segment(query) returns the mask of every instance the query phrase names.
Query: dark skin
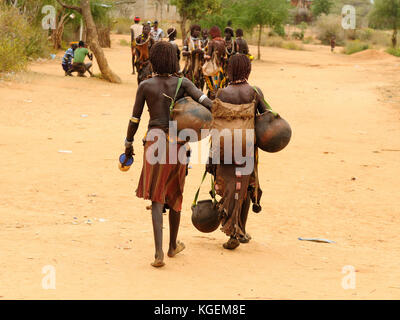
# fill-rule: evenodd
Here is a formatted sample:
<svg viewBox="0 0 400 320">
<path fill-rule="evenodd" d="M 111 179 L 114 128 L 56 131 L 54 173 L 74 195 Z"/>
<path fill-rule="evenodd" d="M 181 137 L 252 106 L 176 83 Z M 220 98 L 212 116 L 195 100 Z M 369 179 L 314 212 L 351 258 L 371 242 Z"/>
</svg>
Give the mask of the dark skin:
<svg viewBox="0 0 400 320">
<path fill-rule="evenodd" d="M 255 104 L 256 110 L 261 114 L 268 110 L 263 100 L 264 98 L 262 91 L 257 87 L 259 94 L 256 94 L 254 88 L 247 83 L 242 84 L 228 85 L 227 87 L 218 91 L 217 98 L 224 102 L 235 104 L 247 104 L 252 102 L 255 96 L 256 98 Z M 232 237 L 224 244 L 224 248 L 229 249 L 233 249 L 237 247 L 241 242 L 245 243 L 250 240 L 251 236 L 247 234 L 244 238 L 240 240 Z M 244 203 L 241 213 L 240 217 L 243 227 L 244 232 L 247 220 L 250 203 L 250 198 L 248 197 Z M 208 168 L 208 169 L 215 173 L 215 168 Z"/>
<path fill-rule="evenodd" d="M 246 40 L 245 40 L 241 37 L 237 36 L 235 42 L 235 51 L 242 54 L 246 54 L 246 56 L 249 52 L 248 44 L 247 44 Z"/>
<path fill-rule="evenodd" d="M 143 112 L 145 103 L 147 104 L 150 116 L 150 121 L 158 123 L 157 127 L 164 129 L 168 128 L 170 117 L 170 112 L 169 107 L 171 101 L 162 94 L 174 97 L 178 81 L 178 77 L 173 76 L 167 77 L 156 76 L 141 83 L 138 88 L 132 114 L 133 117 L 140 118 Z M 163 212 L 164 204 L 155 202 L 152 202 L 152 217 L 155 246 L 155 259 L 151 266 L 158 267 L 164 266 L 164 253 L 162 247 L 162 240 L 163 234 L 162 230 L 163 224 Z M 169 219 L 170 231 L 170 238 L 168 256 L 173 257 L 185 248 L 183 243 L 177 241 L 177 237 L 180 221 L 180 213 L 170 209 Z M 196 102 L 204 93 L 196 88 L 190 80 L 183 78 L 182 84 L 177 96 L 177 100 L 185 96 L 191 96 Z M 126 140 L 132 141 L 137 131 L 139 124 L 130 121 L 128 127 Z M 203 100 L 202 105 L 210 109 L 213 102 L 207 98 Z M 133 153 L 133 147 L 129 147 L 124 150 L 127 157 L 131 157 Z"/>
<path fill-rule="evenodd" d="M 199 38 L 200 34 L 200 30 L 196 29 L 194 29 L 191 34 L 192 37 L 195 38 Z M 182 53 L 183 56 L 189 56 L 190 54 L 189 49 L 185 50 Z M 185 39 L 184 44 L 184 46 L 188 46 L 188 39 Z"/>
<path fill-rule="evenodd" d="M 155 41 L 150 36 L 150 32 L 151 29 L 149 25 L 145 25 L 142 31 L 142 35 L 141 35 L 136 38 L 136 42 L 137 44 L 141 44 L 147 41 L 149 37 L 150 37 L 148 48 L 149 52 L 151 48 L 154 45 Z M 142 57 L 138 48 L 137 46 L 135 50 L 136 62 L 136 66 L 138 73 L 138 84 L 140 81 L 141 74 L 139 74 L 140 69 L 140 65 L 144 60 L 148 61 Z"/>
<path fill-rule="evenodd" d="M 136 43 L 140 43 L 139 44 L 144 42 L 148 39 L 150 32 L 151 29 L 149 25 L 145 25 L 143 28 L 142 34 L 144 39 L 143 40 L 141 36 L 138 36 L 136 39 Z M 139 55 L 138 51 L 136 54 Z"/>
<path fill-rule="evenodd" d="M 208 30 L 202 30 L 201 35 L 202 33 L 202 48 L 205 48 L 208 44 L 208 39 L 209 33 L 208 35 Z"/>
<path fill-rule="evenodd" d="M 175 41 L 176 37 L 176 33 L 175 33 L 169 36 L 169 42 L 171 42 L 174 46 L 176 48 L 178 61 L 180 60 L 180 53 L 181 53 L 179 48 L 177 44 L 172 41 Z"/>
<path fill-rule="evenodd" d="M 217 60 L 220 66 L 221 65 L 222 65 L 225 55 L 225 41 L 223 40 L 216 40 L 214 39 L 210 41 L 208 45 L 208 51 L 206 56 L 205 54 L 205 59 L 208 60 L 210 60 L 214 52 L 216 53 Z"/>
<path fill-rule="evenodd" d="M 135 74 L 135 60 L 136 56 L 135 51 L 133 45 L 132 46 L 132 66 L 133 70 L 132 74 Z M 133 31 L 131 28 L 131 43 L 132 45 L 135 39 L 135 36 Z M 138 24 L 139 24 L 139 21 L 136 21 L 133 23 Z"/>
<path fill-rule="evenodd" d="M 232 40 L 232 36 L 231 33 L 227 32 L 225 34 L 225 44 L 228 55 L 228 58 L 235 53 L 235 48 L 234 44 Z"/>
</svg>

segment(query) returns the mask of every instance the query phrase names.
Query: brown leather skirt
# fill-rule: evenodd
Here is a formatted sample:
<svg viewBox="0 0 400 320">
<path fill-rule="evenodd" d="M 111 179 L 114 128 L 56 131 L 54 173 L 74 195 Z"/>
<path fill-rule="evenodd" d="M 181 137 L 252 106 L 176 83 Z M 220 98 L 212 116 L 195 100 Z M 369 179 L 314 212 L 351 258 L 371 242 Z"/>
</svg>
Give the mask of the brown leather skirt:
<svg viewBox="0 0 400 320">
<path fill-rule="evenodd" d="M 136 192 L 137 197 L 159 203 L 166 204 L 170 208 L 177 212 L 181 212 L 183 197 L 183 193 L 186 175 L 187 165 L 176 161 L 178 163 L 173 163 L 169 157 L 169 146 L 167 143 L 166 154 L 166 163 L 162 163 L 150 164 L 146 158 L 147 149 L 155 142 L 151 141 L 146 141 L 144 147 L 144 151 L 143 166 L 138 186 Z M 180 148 L 186 148 L 185 145 L 177 144 L 177 152 L 179 152 Z"/>
</svg>

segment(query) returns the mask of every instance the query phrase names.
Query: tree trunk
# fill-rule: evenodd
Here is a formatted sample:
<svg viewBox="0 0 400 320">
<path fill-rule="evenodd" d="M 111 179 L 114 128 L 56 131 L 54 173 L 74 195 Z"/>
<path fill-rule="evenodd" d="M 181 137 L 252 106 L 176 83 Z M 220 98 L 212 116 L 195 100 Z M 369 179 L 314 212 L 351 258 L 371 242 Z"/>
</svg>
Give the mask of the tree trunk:
<svg viewBox="0 0 400 320">
<path fill-rule="evenodd" d="M 397 35 L 398 31 L 397 29 L 397 25 L 395 25 L 394 28 L 392 38 L 392 44 L 393 48 L 396 48 L 397 44 Z"/>
<path fill-rule="evenodd" d="M 53 48 L 57 50 L 61 48 L 62 40 L 64 29 L 65 24 L 68 18 L 68 13 L 66 14 L 64 14 L 64 10 L 63 9 L 60 13 L 58 20 L 56 24 L 56 29 L 52 31 Z"/>
<path fill-rule="evenodd" d="M 87 41 L 96 58 L 98 65 L 104 79 L 113 83 L 120 83 L 122 82 L 119 76 L 114 73 L 110 68 L 108 64 L 107 60 L 101 47 L 99 43 L 97 29 L 92 16 L 90 4 L 90 0 L 81 0 L 81 5 L 82 15 L 84 19 L 86 25 L 87 33 Z"/>
<path fill-rule="evenodd" d="M 182 36 L 182 45 L 184 45 L 184 41 L 186 37 L 186 26 L 187 18 L 185 14 L 181 16 L 183 17 L 182 18 L 180 23 Z"/>
<path fill-rule="evenodd" d="M 261 60 L 261 49 L 260 51 L 261 43 L 262 29 L 262 25 L 259 25 L 258 43 L 258 55 L 257 59 L 260 60 Z"/>
</svg>

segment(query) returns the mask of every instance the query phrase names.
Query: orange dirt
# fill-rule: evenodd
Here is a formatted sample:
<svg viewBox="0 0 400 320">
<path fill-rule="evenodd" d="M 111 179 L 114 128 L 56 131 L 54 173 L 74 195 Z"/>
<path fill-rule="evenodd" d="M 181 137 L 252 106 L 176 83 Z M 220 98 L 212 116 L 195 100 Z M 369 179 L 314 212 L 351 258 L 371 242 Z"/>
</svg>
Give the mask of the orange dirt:
<svg viewBox="0 0 400 320">
<path fill-rule="evenodd" d="M 400 112 L 399 81 L 400 58 L 368 59 L 331 54 L 329 47 L 307 46 L 308 51 L 292 51 L 274 48 L 262 48 L 263 62 L 254 62 L 250 82 L 261 87 L 269 103 L 291 124 L 293 131 L 292 141 L 284 151 L 276 154 L 262 153 L 260 159 L 260 179 L 264 193 L 261 214 L 249 214 L 248 231 L 254 239 L 234 251 L 223 250 L 222 245 L 226 238 L 220 231 L 203 235 L 192 227 L 190 206 L 204 168 L 196 164 L 187 177 L 180 236 L 187 248 L 173 259 L 166 257 L 166 267 L 154 270 L 149 264 L 153 259 L 153 239 L 150 212 L 145 209 L 148 202 L 134 197 L 142 162 L 142 138 L 149 115 L 144 115 L 135 143 L 136 161 L 128 172 L 118 171 L 117 158 L 123 151 L 123 143 L 137 87 L 136 77 L 131 75 L 130 48 L 119 46 L 119 40 L 128 36 L 113 36 L 113 48 L 105 50 L 110 65 L 125 82 L 120 86 L 96 79 L 64 77 L 59 60 L 31 64 L 29 72 L 16 75 L 14 81 L 0 81 L 0 163 L 2 167 L 0 183 L 0 297 L 6 299 L 115 299 L 312 299 L 400 299 L 400 239 L 398 235 L 400 220 Z M 42 268 L 48 264 L 56 269 L 56 290 L 42 289 Z M 356 289 L 342 289 L 342 268 L 347 265 L 355 267 Z M 335 240 L 334 244 L 299 241 L 297 237 L 315 237 Z M 164 245 L 167 252 L 168 223 L 165 215 Z M 208 191 L 204 185 L 200 198 L 205 199 Z M 73 153 L 59 153 L 61 149 Z"/>
</svg>

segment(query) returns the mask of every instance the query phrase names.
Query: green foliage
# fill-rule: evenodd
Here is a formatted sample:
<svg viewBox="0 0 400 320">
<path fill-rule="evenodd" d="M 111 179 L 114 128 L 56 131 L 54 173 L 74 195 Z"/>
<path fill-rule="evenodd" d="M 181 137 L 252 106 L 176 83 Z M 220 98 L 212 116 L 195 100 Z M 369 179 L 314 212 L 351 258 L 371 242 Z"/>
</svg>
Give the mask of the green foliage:
<svg viewBox="0 0 400 320">
<path fill-rule="evenodd" d="M 284 41 L 281 37 L 277 36 L 273 36 L 275 37 L 268 37 L 264 42 L 264 40 L 260 43 L 263 45 L 271 47 L 281 48 L 291 50 L 304 50 L 303 46 L 302 45 L 292 41 Z"/>
<path fill-rule="evenodd" d="M 307 31 L 308 25 L 307 23 L 303 21 L 304 22 L 301 22 L 298 26 L 298 28 L 303 32 L 301 33 L 305 33 L 306 29 Z"/>
<path fill-rule="evenodd" d="M 332 15 L 326 15 L 322 14 L 316 22 L 316 27 L 317 37 L 324 45 L 329 45 L 331 40 L 332 36 L 336 36 L 336 45 L 343 45 L 344 43 L 343 30 L 341 24 L 341 16 Z"/>
<path fill-rule="evenodd" d="M 393 29 L 392 41 L 392 45 L 394 49 L 397 45 L 397 38 L 398 30 L 400 27 L 400 0 L 375 0 L 374 7 L 370 15 L 370 25 L 383 28 L 387 27 Z"/>
<path fill-rule="evenodd" d="M 282 25 L 284 24 L 279 24 L 274 26 L 273 27 L 273 32 L 279 36 L 284 37 L 286 35 L 284 26 Z"/>
<path fill-rule="evenodd" d="M 389 48 L 385 51 L 388 53 L 397 57 L 400 57 L 400 48 Z"/>
<path fill-rule="evenodd" d="M 352 41 L 348 41 L 344 49 L 344 53 L 348 55 L 349 55 L 366 50 L 370 48 L 369 44 L 364 42 L 362 42 L 359 40 L 356 40 Z"/>
<path fill-rule="evenodd" d="M 312 12 L 314 18 L 316 18 L 320 16 L 322 14 L 329 15 L 334 4 L 332 0 L 313 0 L 311 8 L 311 12 Z"/>
<path fill-rule="evenodd" d="M 287 2 L 279 0 L 243 0 L 238 3 L 236 8 L 237 12 L 237 16 L 236 20 L 244 27 L 252 29 L 257 26 L 261 26 L 262 27 L 266 26 L 275 27 L 283 24 L 286 20 L 288 16 L 288 11 L 289 7 Z"/>
<path fill-rule="evenodd" d="M 31 26 L 25 16 L 16 8 L 0 5 L 0 72 L 6 72 L 23 70 L 24 69 L 29 58 L 37 58 L 49 54 L 49 49 L 47 43 L 47 34 L 42 30 Z"/>
<path fill-rule="evenodd" d="M 298 32 L 296 31 L 292 33 L 292 38 L 299 40 L 303 40 L 304 38 L 304 33 L 302 32 Z"/>
<path fill-rule="evenodd" d="M 374 7 L 369 16 L 370 20 L 370 24 L 372 27 L 385 28 L 394 28 L 392 27 L 400 28 L 400 0 L 375 0 Z"/>
<path fill-rule="evenodd" d="M 171 4 L 176 6 L 181 18 L 186 19 L 193 22 L 196 22 L 201 19 L 208 15 L 217 13 L 221 8 L 222 0 L 170 0 Z"/>
<path fill-rule="evenodd" d="M 221 14 L 215 15 L 208 15 L 203 17 L 199 22 L 202 28 L 205 28 L 209 29 L 213 26 L 218 26 L 222 31 L 227 25 L 229 20 L 231 20 L 230 16 L 229 15 L 225 9 L 222 9 Z"/>
<path fill-rule="evenodd" d="M 91 0 L 91 9 L 94 21 L 95 21 L 96 25 L 99 25 L 107 27 L 111 26 L 112 21 L 110 17 L 110 14 L 111 8 L 103 5 L 108 5 L 112 6 L 114 2 L 111 0 Z"/>
</svg>

